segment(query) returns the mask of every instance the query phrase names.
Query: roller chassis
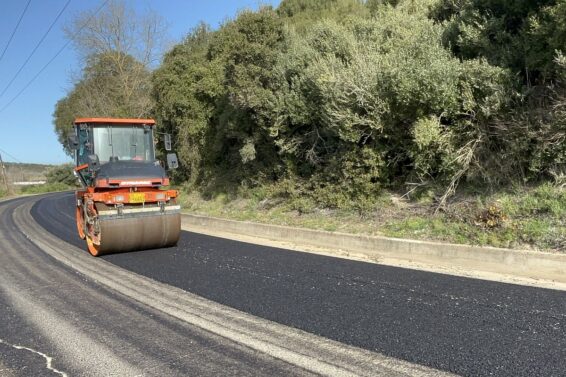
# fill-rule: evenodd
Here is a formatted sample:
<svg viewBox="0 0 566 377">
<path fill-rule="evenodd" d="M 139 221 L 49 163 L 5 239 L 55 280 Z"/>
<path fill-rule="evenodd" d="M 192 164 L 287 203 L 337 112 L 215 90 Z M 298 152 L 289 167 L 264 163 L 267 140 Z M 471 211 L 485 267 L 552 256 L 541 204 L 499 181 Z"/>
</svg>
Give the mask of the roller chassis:
<svg viewBox="0 0 566 377">
<path fill-rule="evenodd" d="M 83 188 L 76 191 L 76 224 L 79 237 L 86 241 L 88 251 L 94 256 L 98 256 L 109 253 L 168 247 L 176 245 L 180 235 L 180 207 L 177 203 L 178 191 L 161 188 L 169 185 L 169 180 L 163 167 L 154 157 L 154 121 L 150 119 L 82 118 L 76 118 L 75 123 L 75 132 L 70 138 L 69 143 L 75 151 L 76 164 L 75 173 Z M 173 168 L 169 162 L 170 154 L 168 156 L 168 168 Z"/>
</svg>

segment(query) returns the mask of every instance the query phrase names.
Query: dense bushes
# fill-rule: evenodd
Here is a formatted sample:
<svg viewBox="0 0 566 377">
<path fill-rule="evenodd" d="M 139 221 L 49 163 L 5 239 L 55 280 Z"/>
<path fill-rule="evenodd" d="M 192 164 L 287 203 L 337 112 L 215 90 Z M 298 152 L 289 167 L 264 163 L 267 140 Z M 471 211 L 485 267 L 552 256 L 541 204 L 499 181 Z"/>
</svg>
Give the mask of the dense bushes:
<svg viewBox="0 0 566 377">
<path fill-rule="evenodd" d="M 563 77 L 565 59 L 560 55 L 566 38 L 565 4 L 550 0 L 520 2 L 509 0 L 283 0 L 277 9 L 265 7 L 255 12 L 245 10 L 215 31 L 201 24 L 168 52 L 152 77 L 153 113 L 162 129 L 173 134 L 182 166 L 174 178 L 209 194 L 247 191 L 248 187 L 269 186 L 270 195 L 297 198 L 309 196 L 321 205 L 333 207 L 354 206 L 363 207 L 376 201 L 382 187 L 422 187 L 428 192 L 436 190 L 441 205 L 462 181 L 490 186 L 550 178 L 561 180 L 566 173 L 566 110 Z M 90 70 L 75 91 L 79 91 L 104 65 L 102 60 L 86 67 Z M 74 101 L 74 92 L 57 105 L 56 120 L 65 119 L 66 101 Z M 119 97 L 115 103 L 128 103 Z"/>
<path fill-rule="evenodd" d="M 563 183 L 566 169 L 564 149 L 566 137 L 564 105 L 564 78 L 565 66 L 562 54 L 566 40 L 566 3 L 553 0 L 543 0 L 519 2 L 508 0 L 440 0 L 430 13 L 435 20 L 444 22 L 444 43 L 457 56 L 463 59 L 485 58 L 491 65 L 507 68 L 518 77 L 522 86 L 514 88 L 517 92 L 510 109 L 497 115 L 498 119 L 490 124 L 492 137 L 498 141 L 493 144 L 492 154 L 498 157 L 499 161 L 489 166 L 491 175 L 508 176 L 512 179 L 523 181 L 542 178 L 552 178 Z"/>
<path fill-rule="evenodd" d="M 161 125 L 178 136 L 176 148 L 185 167 L 183 178 L 187 178 L 196 184 L 213 186 L 217 183 L 251 181 L 276 178 L 279 160 L 269 129 L 272 104 L 275 100 L 277 77 L 274 67 L 279 57 L 284 37 L 284 24 L 272 10 L 264 9 L 259 12 L 244 12 L 234 21 L 227 24 L 217 32 L 212 32 L 203 26 L 198 27 L 183 42 L 166 55 L 163 65 L 154 74 L 155 113 Z"/>
<path fill-rule="evenodd" d="M 371 11 L 360 11 L 360 2 L 338 1 L 331 3 L 284 1 L 276 12 L 266 7 L 256 12 L 245 11 L 215 32 L 201 25 L 168 54 L 153 77 L 155 109 L 160 124 L 178 136 L 178 149 L 185 168 L 182 177 L 197 187 L 224 191 L 275 182 L 292 182 L 289 195 L 311 195 L 324 205 L 337 206 L 352 202 L 372 202 L 382 187 L 412 182 L 453 188 L 463 177 L 480 177 L 486 173 L 485 156 L 497 143 L 490 127 L 496 116 L 507 110 L 515 83 L 511 70 L 489 64 L 480 57 L 462 61 L 443 45 L 446 27 L 429 18 L 430 3 L 424 1 L 419 8 L 400 1 L 397 7 L 372 1 Z M 295 28 L 295 20 L 309 19 L 322 10 L 327 17 L 304 27 Z M 332 13 L 333 5 L 335 10 L 352 9 L 350 14 Z"/>
<path fill-rule="evenodd" d="M 444 35 L 446 44 L 456 55 L 466 59 L 481 56 L 486 58 L 491 64 L 507 67 L 520 74 L 532 84 L 553 79 L 556 67 L 553 61 L 556 51 L 563 49 L 566 35 L 566 5 L 563 1 L 549 0 L 519 1 L 511 0 L 440 0 L 431 13 L 433 18 L 440 21 L 446 21 Z"/>
<path fill-rule="evenodd" d="M 290 156 L 303 179 L 317 177 L 319 181 L 336 186 L 344 192 L 374 196 L 379 186 L 413 179 L 433 181 L 450 179 L 457 171 L 468 168 L 468 161 L 459 157 L 464 154 L 475 154 L 468 142 L 481 139 L 485 125 L 495 113 L 502 110 L 506 101 L 507 72 L 479 61 L 461 62 L 440 45 L 442 28 L 421 15 L 414 15 L 387 8 L 377 16 L 379 20 L 356 20 L 342 26 L 330 21 L 320 23 L 303 39 L 291 33 L 289 37 L 292 45 L 283 60 L 283 73 L 288 83 L 279 95 L 282 104 L 274 121 L 277 145 Z"/>
<path fill-rule="evenodd" d="M 54 166 L 47 171 L 46 175 L 46 179 L 48 184 L 60 184 L 68 186 L 76 186 L 78 182 L 76 177 L 74 175 L 73 170 L 74 166 L 71 164 L 64 164 L 62 165 Z"/>
</svg>

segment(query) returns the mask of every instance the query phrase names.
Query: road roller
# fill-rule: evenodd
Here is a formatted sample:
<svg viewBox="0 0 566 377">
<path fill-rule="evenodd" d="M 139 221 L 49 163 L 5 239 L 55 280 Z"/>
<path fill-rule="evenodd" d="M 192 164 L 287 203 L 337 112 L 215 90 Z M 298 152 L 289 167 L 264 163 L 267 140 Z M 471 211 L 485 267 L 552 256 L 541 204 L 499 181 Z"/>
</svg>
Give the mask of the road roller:
<svg viewBox="0 0 566 377">
<path fill-rule="evenodd" d="M 86 241 L 88 251 L 94 256 L 112 253 L 169 247 L 176 245 L 180 235 L 180 206 L 177 202 L 178 192 L 167 188 L 169 181 L 166 169 L 175 169 L 178 165 L 176 153 L 167 153 L 167 162 L 158 161 L 155 156 L 155 144 L 163 137 L 166 151 L 171 151 L 171 135 L 155 132 L 155 121 L 150 119 L 82 118 L 77 118 L 74 122 L 74 131 L 70 136 L 68 142 L 71 149 L 75 151 L 76 166 L 74 171 L 82 187 L 76 191 L 76 223 L 79 236 Z"/>
</svg>

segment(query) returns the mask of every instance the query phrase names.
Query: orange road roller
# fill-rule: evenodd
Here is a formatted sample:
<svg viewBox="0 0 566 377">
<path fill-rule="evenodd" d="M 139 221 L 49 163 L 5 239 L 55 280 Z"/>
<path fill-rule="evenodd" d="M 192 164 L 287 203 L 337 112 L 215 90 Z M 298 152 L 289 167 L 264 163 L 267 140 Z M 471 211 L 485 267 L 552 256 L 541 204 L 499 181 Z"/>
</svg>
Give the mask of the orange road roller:
<svg viewBox="0 0 566 377">
<path fill-rule="evenodd" d="M 180 215 L 180 206 L 177 202 L 178 191 L 164 188 L 170 184 L 165 168 L 155 157 L 155 145 L 158 134 L 163 136 L 166 151 L 171 151 L 171 135 L 155 132 L 155 121 L 151 119 L 83 118 L 77 118 L 74 122 L 74 131 L 69 137 L 69 147 L 75 151 L 76 167 L 74 171 L 83 188 L 76 191 L 76 220 L 78 233 L 81 238 L 86 240 L 88 251 L 95 257 L 103 254 L 175 246 L 179 240 L 181 224 Z M 178 165 L 176 153 L 167 153 L 167 169 L 176 169 Z"/>
</svg>

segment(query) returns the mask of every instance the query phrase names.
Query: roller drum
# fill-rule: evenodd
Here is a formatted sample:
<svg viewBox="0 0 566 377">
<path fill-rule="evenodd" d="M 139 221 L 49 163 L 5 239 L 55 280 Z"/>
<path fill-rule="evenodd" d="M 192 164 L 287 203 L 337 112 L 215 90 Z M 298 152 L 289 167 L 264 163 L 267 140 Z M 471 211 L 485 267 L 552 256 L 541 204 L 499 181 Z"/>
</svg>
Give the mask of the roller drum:
<svg viewBox="0 0 566 377">
<path fill-rule="evenodd" d="M 169 247 L 177 244 L 180 236 L 180 229 L 181 219 L 179 213 L 148 216 L 130 217 L 103 219 L 99 219 L 100 233 L 100 245 L 97 246 L 98 255 L 111 253 L 150 249 Z"/>
</svg>

